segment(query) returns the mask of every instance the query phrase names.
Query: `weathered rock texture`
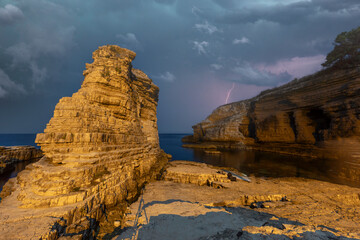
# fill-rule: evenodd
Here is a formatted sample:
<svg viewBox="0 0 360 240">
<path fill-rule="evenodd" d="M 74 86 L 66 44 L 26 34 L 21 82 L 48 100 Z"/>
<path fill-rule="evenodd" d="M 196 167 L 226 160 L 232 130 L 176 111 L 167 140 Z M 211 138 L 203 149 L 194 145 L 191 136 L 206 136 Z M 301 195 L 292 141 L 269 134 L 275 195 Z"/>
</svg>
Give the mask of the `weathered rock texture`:
<svg viewBox="0 0 360 240">
<path fill-rule="evenodd" d="M 0 174 L 3 174 L 5 172 L 11 171 L 14 167 L 15 164 L 19 162 L 29 162 L 34 161 L 41 158 L 43 155 L 42 151 L 32 146 L 23 146 L 1 147 L 0 145 Z"/>
<path fill-rule="evenodd" d="M 0 206 L 0 238 L 7 235 L 6 239 L 28 239 L 32 238 L 55 239 L 62 235 L 87 239 L 91 239 L 95 236 L 99 221 L 110 207 L 133 201 L 144 184 L 160 172 L 167 160 L 166 156 L 159 146 L 156 111 L 159 90 L 143 72 L 132 68 L 131 62 L 135 56 L 134 52 L 115 46 L 102 46 L 93 53 L 94 62 L 86 65 L 85 78 L 80 90 L 71 97 L 63 97 L 55 108 L 54 115 L 43 132 L 37 135 L 36 142 L 46 154 L 40 161 L 32 165 L 18 175 L 13 194 L 4 199 Z"/>
<path fill-rule="evenodd" d="M 338 155 L 345 154 L 351 158 L 360 157 L 360 67 L 348 70 L 325 71 L 293 81 L 280 87 L 265 91 L 256 97 L 251 99 L 220 106 L 209 116 L 203 121 L 193 127 L 194 133 L 192 141 L 201 142 L 209 142 L 213 145 L 258 148 L 265 150 L 312 156 L 330 157 L 334 155 L 334 145 Z"/>
<path fill-rule="evenodd" d="M 199 163 L 179 161 L 172 161 L 169 165 L 165 174 L 165 181 L 156 181 L 147 185 L 143 195 L 138 201 L 130 206 L 122 225 L 125 231 L 114 231 L 114 235 L 120 235 L 116 239 L 134 239 L 134 235 L 141 239 L 236 239 L 277 239 L 336 239 L 341 240 L 360 239 L 360 189 L 313 180 L 298 178 L 277 178 L 267 179 L 251 177 L 252 182 L 226 180 L 221 170 L 215 167 Z M 218 188 L 203 186 L 204 181 L 216 183 L 224 187 Z"/>
</svg>

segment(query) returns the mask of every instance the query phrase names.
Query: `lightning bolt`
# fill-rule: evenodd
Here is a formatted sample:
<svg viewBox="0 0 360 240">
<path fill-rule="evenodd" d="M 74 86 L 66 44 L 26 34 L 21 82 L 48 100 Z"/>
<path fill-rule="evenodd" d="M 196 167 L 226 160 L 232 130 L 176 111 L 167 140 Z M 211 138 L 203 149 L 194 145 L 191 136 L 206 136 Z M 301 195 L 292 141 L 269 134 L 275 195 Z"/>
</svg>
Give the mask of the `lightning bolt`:
<svg viewBox="0 0 360 240">
<path fill-rule="evenodd" d="M 228 90 L 226 99 L 225 104 L 227 104 L 232 91 L 233 91 L 234 87 L 235 87 L 235 83 L 234 82 L 231 88 L 231 89 Z"/>
</svg>

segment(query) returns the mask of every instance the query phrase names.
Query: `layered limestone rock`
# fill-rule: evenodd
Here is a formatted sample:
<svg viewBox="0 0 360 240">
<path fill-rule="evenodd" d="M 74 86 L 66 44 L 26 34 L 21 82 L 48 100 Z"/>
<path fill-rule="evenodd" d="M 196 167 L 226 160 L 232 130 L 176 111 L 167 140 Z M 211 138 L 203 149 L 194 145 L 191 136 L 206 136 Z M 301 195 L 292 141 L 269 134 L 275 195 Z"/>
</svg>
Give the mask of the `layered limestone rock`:
<svg viewBox="0 0 360 240">
<path fill-rule="evenodd" d="M 220 168 L 200 163 L 180 161 L 172 161 L 164 174 L 164 181 L 153 182 L 146 186 L 143 196 L 136 202 L 130 206 L 122 225 L 124 231 L 118 231 L 116 239 L 233 239 L 339 239 L 360 239 L 360 234 L 360 189 L 314 180 L 299 178 L 271 178 L 267 179 L 251 176 L 251 182 L 243 181 L 228 181 Z M 211 182 L 218 182 L 223 187 L 217 188 L 202 184 L 204 181 Z"/>
<path fill-rule="evenodd" d="M 325 157 L 334 156 L 334 149 L 339 156 L 339 144 L 347 149 L 342 149 L 341 154 L 346 154 L 351 158 L 359 158 L 360 144 L 360 68 L 333 71 L 329 70 L 325 71 L 293 81 L 280 87 L 265 91 L 256 97 L 248 100 L 228 104 L 219 107 L 206 119 L 193 127 L 194 133 L 192 141 L 199 142 L 208 142 L 224 146 L 228 142 L 232 146 L 251 148 L 304 155 Z"/>
<path fill-rule="evenodd" d="M 14 192 L 13 185 L 15 178 L 10 178 L 15 173 L 24 169 L 26 165 L 37 161 L 43 156 L 43 152 L 39 149 L 32 146 L 13 146 L 9 147 L 0 147 L 0 190 L 1 188 L 0 196 L 0 200 L 10 195 L 13 190 Z M 7 183 L 4 187 L 5 181 Z"/>
<path fill-rule="evenodd" d="M 132 68 L 131 62 L 135 57 L 135 52 L 116 46 L 102 46 L 93 53 L 94 62 L 86 65 L 85 78 L 79 91 L 68 97 L 62 98 L 56 106 L 53 116 L 43 133 L 37 135 L 36 142 L 44 152 L 45 156 L 39 161 L 20 173 L 15 184 L 15 192 L 3 200 L 0 210 L 8 209 L 0 212 L 1 225 L 0 236 L 8 236 L 7 239 L 31 239 L 27 236 L 45 239 L 55 239 L 60 236 L 68 236 L 90 239 L 95 236 L 99 220 L 106 214 L 106 210 L 116 205 L 123 205 L 134 200 L 145 183 L 158 174 L 168 159 L 159 146 L 156 111 L 159 89 L 143 72 Z"/>
<path fill-rule="evenodd" d="M 41 158 L 43 155 L 42 151 L 32 146 L 18 146 L 4 147 L 0 146 L 0 174 L 3 174 L 5 172 L 11 171 L 14 167 L 15 164 L 21 162 L 30 162 L 35 161 Z"/>
</svg>

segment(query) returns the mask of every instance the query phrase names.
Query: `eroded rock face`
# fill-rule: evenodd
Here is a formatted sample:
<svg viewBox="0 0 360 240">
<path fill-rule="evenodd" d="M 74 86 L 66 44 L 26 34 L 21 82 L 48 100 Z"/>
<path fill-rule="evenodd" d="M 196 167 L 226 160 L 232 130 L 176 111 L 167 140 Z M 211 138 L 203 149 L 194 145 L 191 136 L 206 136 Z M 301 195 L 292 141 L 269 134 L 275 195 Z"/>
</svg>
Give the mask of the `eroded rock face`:
<svg viewBox="0 0 360 240">
<path fill-rule="evenodd" d="M 71 97 L 63 97 L 56 106 L 53 116 L 43 133 L 37 135 L 36 142 L 45 153 L 45 157 L 17 176 L 16 191 L 2 202 L 0 209 L 8 208 L 8 212 L 0 211 L 1 226 L 0 235 L 23 239 L 33 235 L 47 239 L 53 239 L 59 236 L 76 236 L 90 239 L 94 236 L 98 221 L 110 207 L 132 201 L 136 198 L 142 186 L 160 172 L 167 160 L 166 156 L 159 146 L 156 111 L 159 89 L 143 72 L 132 68 L 131 62 L 135 56 L 134 52 L 115 46 L 102 46 L 93 53 L 94 62 L 86 65 L 85 78 L 80 90 Z M 24 218 L 27 225 L 26 230 L 19 232 L 20 224 L 24 225 Z"/>
<path fill-rule="evenodd" d="M 11 170 L 16 163 L 25 161 L 34 161 L 42 157 L 43 155 L 42 151 L 32 146 L 21 146 L 1 147 L 0 145 L 0 174 L 1 174 L 10 170 Z"/>
<path fill-rule="evenodd" d="M 353 69 L 322 72 L 289 83 L 280 87 L 263 92 L 255 98 L 220 106 L 206 119 L 193 127 L 194 131 L 193 140 L 199 142 L 232 142 L 242 146 L 299 154 L 306 154 L 320 156 L 324 154 L 330 156 L 340 149 L 339 147 L 333 148 L 340 143 L 344 147 L 349 148 L 346 152 L 351 153 L 353 157 L 358 156 L 360 141 L 360 68 Z"/>
<path fill-rule="evenodd" d="M 4 177 L 4 181 L 8 178 L 4 175 L 11 173 L 15 169 L 18 163 L 27 164 L 37 161 L 43 156 L 43 152 L 39 149 L 32 146 L 16 146 L 4 147 L 0 146 L 0 177 Z M 0 193 L 0 197 L 1 199 L 9 196 L 14 189 L 13 188 L 14 179 L 10 178 L 7 183 L 2 189 Z"/>
</svg>

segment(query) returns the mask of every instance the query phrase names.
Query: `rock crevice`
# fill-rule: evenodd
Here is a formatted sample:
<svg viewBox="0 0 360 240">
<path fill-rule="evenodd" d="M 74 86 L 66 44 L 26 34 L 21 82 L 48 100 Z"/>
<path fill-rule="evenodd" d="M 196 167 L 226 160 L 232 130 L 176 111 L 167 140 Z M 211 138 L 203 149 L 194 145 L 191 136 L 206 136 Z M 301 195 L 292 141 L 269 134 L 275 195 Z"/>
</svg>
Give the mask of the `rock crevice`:
<svg viewBox="0 0 360 240">
<path fill-rule="evenodd" d="M 41 158 L 43 155 L 42 151 L 32 146 L 22 146 L 2 147 L 0 145 L 0 174 L 2 174 L 9 171 L 14 168 L 14 165 L 19 162 L 23 162 L 34 161 Z"/>
</svg>

